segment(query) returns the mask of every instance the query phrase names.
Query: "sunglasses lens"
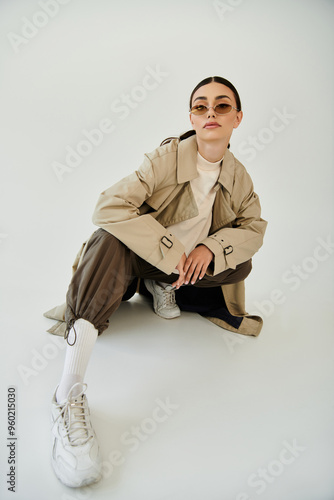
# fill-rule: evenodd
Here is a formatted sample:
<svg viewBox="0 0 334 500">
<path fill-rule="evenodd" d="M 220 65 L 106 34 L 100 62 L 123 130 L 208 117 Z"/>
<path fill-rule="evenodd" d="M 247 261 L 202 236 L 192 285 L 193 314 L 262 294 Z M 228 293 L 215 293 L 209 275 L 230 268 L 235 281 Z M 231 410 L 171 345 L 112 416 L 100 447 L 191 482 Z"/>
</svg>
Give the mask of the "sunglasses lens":
<svg viewBox="0 0 334 500">
<path fill-rule="evenodd" d="M 196 105 L 191 108 L 191 113 L 195 115 L 201 115 L 205 114 L 207 110 L 206 106 L 200 105 Z"/>
<path fill-rule="evenodd" d="M 217 104 L 214 108 L 215 112 L 220 115 L 228 114 L 232 109 L 232 105 L 225 103 L 219 103 L 221 104 Z M 191 113 L 195 115 L 203 115 L 207 112 L 208 108 L 206 106 L 202 105 L 196 105 L 191 108 Z"/>
<path fill-rule="evenodd" d="M 221 104 L 216 105 L 215 109 L 216 113 L 221 114 L 226 114 L 230 112 L 232 110 L 232 106 L 229 104 L 223 103 L 219 103 Z"/>
</svg>

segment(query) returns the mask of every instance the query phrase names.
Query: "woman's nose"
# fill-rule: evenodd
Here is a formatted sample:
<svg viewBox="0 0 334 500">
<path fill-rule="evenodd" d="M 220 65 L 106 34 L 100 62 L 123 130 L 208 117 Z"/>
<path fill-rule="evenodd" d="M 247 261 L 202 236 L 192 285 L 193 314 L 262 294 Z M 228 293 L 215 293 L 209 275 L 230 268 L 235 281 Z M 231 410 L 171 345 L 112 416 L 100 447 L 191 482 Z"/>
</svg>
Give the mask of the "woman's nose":
<svg viewBox="0 0 334 500">
<path fill-rule="evenodd" d="M 213 106 L 208 106 L 207 113 L 208 113 L 208 117 L 211 116 L 215 116 L 216 114 Z"/>
</svg>

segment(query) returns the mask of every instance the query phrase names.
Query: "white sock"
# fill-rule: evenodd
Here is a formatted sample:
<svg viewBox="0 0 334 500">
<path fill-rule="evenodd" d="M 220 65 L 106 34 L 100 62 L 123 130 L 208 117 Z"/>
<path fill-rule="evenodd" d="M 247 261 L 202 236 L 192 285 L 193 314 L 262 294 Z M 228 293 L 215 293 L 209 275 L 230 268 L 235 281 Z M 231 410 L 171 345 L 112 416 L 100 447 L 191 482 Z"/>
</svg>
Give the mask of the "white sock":
<svg viewBox="0 0 334 500">
<path fill-rule="evenodd" d="M 98 332 L 92 324 L 81 318 L 76 320 L 68 335 L 68 343 L 71 344 L 75 341 L 74 345 L 67 345 L 65 357 L 65 362 L 61 380 L 57 390 L 56 398 L 59 403 L 67 397 L 69 391 L 74 384 L 78 382 L 83 383 L 84 377 L 90 356 L 97 338 Z M 78 386 L 77 394 L 81 391 Z M 76 395 L 74 391 L 73 395 Z"/>
</svg>

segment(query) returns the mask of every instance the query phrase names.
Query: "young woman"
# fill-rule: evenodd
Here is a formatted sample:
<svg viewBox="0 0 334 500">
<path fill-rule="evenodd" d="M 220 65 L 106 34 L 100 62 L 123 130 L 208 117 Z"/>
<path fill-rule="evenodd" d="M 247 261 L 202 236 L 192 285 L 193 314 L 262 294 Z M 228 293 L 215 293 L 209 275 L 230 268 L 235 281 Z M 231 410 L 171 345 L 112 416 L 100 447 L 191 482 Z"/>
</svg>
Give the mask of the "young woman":
<svg viewBox="0 0 334 500">
<path fill-rule="evenodd" d="M 73 276 L 67 293 L 65 305 L 49 311 L 46 316 L 65 321 L 49 331 L 59 334 L 59 329 L 64 331 L 67 344 L 63 374 L 52 400 L 53 438 L 52 462 L 57 477 L 68 486 L 77 487 L 89 484 L 101 478 L 101 465 L 97 440 L 90 421 L 84 377 L 89 358 L 97 337 L 108 327 L 109 318 L 123 300 L 134 294 L 137 279 L 142 277 L 141 286 L 153 296 L 154 311 L 163 318 L 170 319 L 179 316 L 182 309 L 198 311 L 217 324 L 232 331 L 248 335 L 258 335 L 262 325 L 261 317 L 247 315 L 244 306 L 244 281 L 251 270 L 251 258 L 261 246 L 267 223 L 260 216 L 260 204 L 248 172 L 229 150 L 229 143 L 233 130 L 240 125 L 243 115 L 238 92 L 229 81 L 217 76 L 204 79 L 194 89 L 190 98 L 190 118 L 192 130 L 176 138 L 170 138 L 152 152 L 145 155 L 143 163 L 138 170 L 101 193 L 93 217 L 93 222 L 99 227 L 84 244 L 73 267 Z"/>
</svg>

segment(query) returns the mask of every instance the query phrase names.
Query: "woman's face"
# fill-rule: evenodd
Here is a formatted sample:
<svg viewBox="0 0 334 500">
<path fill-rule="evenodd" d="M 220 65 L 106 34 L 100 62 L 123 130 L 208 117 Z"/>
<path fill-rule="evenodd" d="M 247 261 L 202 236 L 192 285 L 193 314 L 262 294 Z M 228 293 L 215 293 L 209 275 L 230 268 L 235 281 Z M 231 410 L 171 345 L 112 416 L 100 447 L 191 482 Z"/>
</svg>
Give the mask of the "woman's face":
<svg viewBox="0 0 334 500">
<path fill-rule="evenodd" d="M 242 111 L 237 112 L 234 108 L 229 114 L 221 115 L 216 113 L 213 108 L 217 103 L 225 103 L 230 104 L 237 109 L 236 101 L 232 90 L 220 83 L 216 82 L 212 82 L 199 88 L 194 94 L 192 100 L 192 106 L 201 104 L 210 107 L 204 115 L 195 115 L 190 112 L 190 119 L 193 129 L 196 131 L 197 137 L 203 141 L 224 140 L 228 143 L 233 130 L 238 127 L 241 122 L 243 114 Z M 217 125 L 207 125 L 214 122 Z"/>
</svg>

